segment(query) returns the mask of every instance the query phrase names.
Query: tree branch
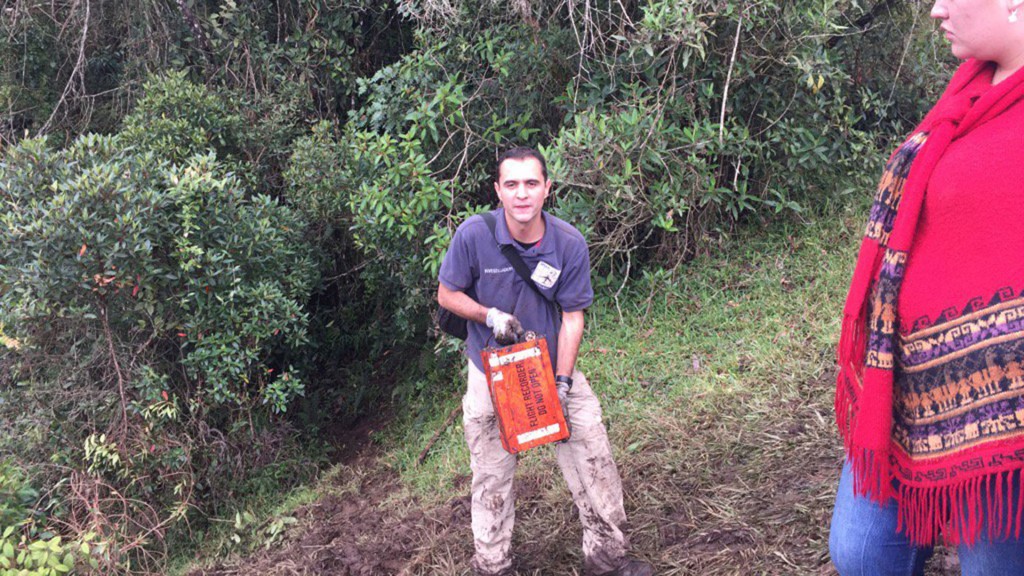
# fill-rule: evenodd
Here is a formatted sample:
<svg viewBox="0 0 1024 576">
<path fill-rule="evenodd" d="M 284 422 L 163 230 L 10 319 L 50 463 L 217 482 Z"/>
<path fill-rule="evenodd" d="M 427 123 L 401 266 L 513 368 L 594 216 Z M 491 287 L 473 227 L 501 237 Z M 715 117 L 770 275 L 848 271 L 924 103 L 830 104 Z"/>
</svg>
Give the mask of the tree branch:
<svg viewBox="0 0 1024 576">
<path fill-rule="evenodd" d="M 127 402 L 127 397 L 125 389 L 125 380 L 117 356 L 109 321 L 106 303 L 105 301 L 101 303 L 100 313 L 105 336 L 107 341 L 109 353 L 114 367 L 117 378 L 122 419 L 122 431 L 120 441 L 122 441 L 127 434 L 128 426 Z"/>
<path fill-rule="evenodd" d="M 723 92 L 722 103 L 720 114 L 719 131 L 719 144 L 721 145 L 724 140 L 724 133 L 725 129 L 724 124 L 726 114 L 729 91 L 732 76 L 736 60 L 741 34 L 745 12 L 741 9 L 737 23 L 737 27 L 726 80 Z"/>
<path fill-rule="evenodd" d="M 40 129 L 39 134 L 44 134 L 48 131 L 58 112 L 64 104 L 77 78 L 82 82 L 84 89 L 84 72 L 86 41 L 88 36 L 90 19 L 90 14 L 91 8 L 89 0 L 85 0 L 85 13 L 78 53 L 76 61 L 61 96 L 48 119 Z"/>
<path fill-rule="evenodd" d="M 877 3 L 866 13 L 854 22 L 854 25 L 860 32 L 864 32 L 883 12 L 889 12 L 904 0 L 882 0 Z M 833 35 L 825 45 L 830 49 L 836 47 L 848 34 Z"/>
<path fill-rule="evenodd" d="M 175 0 L 183 19 L 190 29 L 200 49 L 209 63 L 212 55 L 212 48 L 197 18 L 185 2 L 185 0 Z"/>
</svg>

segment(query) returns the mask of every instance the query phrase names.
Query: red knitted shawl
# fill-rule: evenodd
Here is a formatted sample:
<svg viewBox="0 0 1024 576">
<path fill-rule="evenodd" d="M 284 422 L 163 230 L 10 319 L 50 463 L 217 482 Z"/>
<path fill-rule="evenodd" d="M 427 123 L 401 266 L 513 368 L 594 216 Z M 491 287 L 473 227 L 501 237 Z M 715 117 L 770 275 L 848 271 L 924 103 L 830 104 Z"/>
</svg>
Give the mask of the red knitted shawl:
<svg viewBox="0 0 1024 576">
<path fill-rule="evenodd" d="M 835 404 L 837 421 L 854 475 L 855 492 L 882 503 L 895 496 L 899 504 L 900 526 L 916 544 L 933 544 L 940 533 L 951 543 L 973 543 L 986 526 L 994 535 L 1020 534 L 1024 493 L 1011 499 L 1007 488 L 1016 484 L 1024 491 L 1019 472 L 1024 468 L 1024 434 L 978 435 L 976 426 L 944 435 L 938 432 L 917 439 L 898 434 L 894 422 L 894 374 L 903 377 L 907 359 L 897 353 L 897 304 L 908 255 L 913 258 L 912 246 L 928 183 L 935 167 L 951 143 L 992 120 L 1024 98 L 1024 69 L 993 87 L 983 80 L 991 78 L 992 65 L 970 59 L 959 68 L 939 101 L 888 162 L 874 202 L 846 302 L 838 353 L 839 368 Z M 969 342 L 977 351 L 990 343 L 1011 340 L 1019 347 L 1005 353 L 1019 372 L 1024 360 L 1024 335 L 1024 326 L 1007 327 L 1005 311 L 994 305 L 992 314 L 978 320 L 984 328 L 959 326 L 922 344 L 928 348 L 930 365 L 941 365 L 927 377 L 937 380 L 949 377 L 941 363 L 972 352 L 955 339 L 970 329 L 975 340 L 984 329 L 992 337 L 986 342 Z M 942 419 L 969 409 L 994 411 L 998 406 L 964 407 L 971 400 L 960 396 L 950 399 L 953 409 L 928 413 L 938 427 L 949 423 Z M 1024 375 L 1008 376 L 990 385 L 1002 387 L 1001 394 L 1024 398 Z M 957 439 L 936 450 L 914 455 L 914 446 L 933 447 L 948 437 Z M 1006 417 L 1024 422 L 1024 402 Z M 984 193 L 985 174 L 977 174 L 978 194 Z M 1024 131 L 1024 127 L 1007 126 L 1008 130 Z M 942 347 L 956 354 L 940 355 Z"/>
</svg>

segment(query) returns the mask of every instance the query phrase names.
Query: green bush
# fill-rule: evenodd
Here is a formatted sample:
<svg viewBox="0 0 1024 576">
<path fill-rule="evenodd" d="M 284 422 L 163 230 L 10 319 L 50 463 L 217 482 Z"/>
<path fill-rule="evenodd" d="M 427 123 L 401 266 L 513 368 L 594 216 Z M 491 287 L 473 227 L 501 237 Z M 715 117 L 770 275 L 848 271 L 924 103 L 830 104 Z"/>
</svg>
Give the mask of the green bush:
<svg viewBox="0 0 1024 576">
<path fill-rule="evenodd" d="M 672 1 L 645 2 L 636 14 L 618 13 L 623 32 L 605 36 L 604 51 L 577 91 L 572 85 L 563 100 L 572 107 L 569 119 L 546 149 L 559 187 L 556 213 L 581 225 L 595 248 L 594 261 L 625 277 L 638 262 L 655 257 L 659 263 L 688 256 L 710 236 L 746 218 L 813 210 L 842 200 L 849 188 L 836 186 L 837 181 L 867 189 L 887 146 L 905 130 L 904 118 L 920 115 L 921 97 L 895 102 L 890 99 L 894 89 L 926 91 L 941 83 L 948 71 L 937 67 L 901 77 L 902 69 L 865 70 L 859 61 L 868 52 L 873 59 L 894 59 L 905 47 L 888 41 L 872 44 L 848 34 L 869 23 L 878 28 L 869 34 L 877 38 L 920 16 L 915 7 L 899 7 L 886 18 L 870 14 L 862 3 L 837 0 L 819 3 Z"/>
<path fill-rule="evenodd" d="M 13 526 L 27 519 L 31 519 L 33 509 L 39 497 L 39 492 L 30 485 L 26 476 L 22 470 L 10 462 L 2 461 L 0 465 L 0 526 L 6 527 Z"/>
<path fill-rule="evenodd" d="M 451 207 L 452 192 L 432 174 L 420 140 L 408 133 L 399 137 L 348 128 L 338 137 L 329 123 L 321 123 L 306 137 L 297 141 L 286 176 L 288 199 L 303 214 L 318 245 L 322 280 L 313 309 L 317 369 L 343 413 L 353 415 L 387 389 L 372 373 L 382 369 L 375 358 L 393 346 L 414 343 L 427 332 L 436 274 L 450 234 L 436 218 Z M 466 215 L 452 214 L 455 219 Z"/>
<path fill-rule="evenodd" d="M 109 509 L 88 509 L 89 515 L 124 514 L 127 507 L 138 519 L 132 523 L 104 522 L 122 542 L 149 543 L 196 504 L 200 495 L 226 496 L 235 467 L 258 464 L 284 445 L 265 444 L 266 454 L 253 453 L 236 443 L 257 437 L 253 424 L 284 410 L 303 391 L 304 377 L 292 369 L 306 345 L 307 314 L 302 310 L 314 280 L 310 249 L 303 239 L 304 224 L 292 210 L 265 196 L 248 196 L 238 180 L 213 155 L 195 155 L 178 164 L 111 136 L 83 136 L 64 149 L 51 149 L 43 139 L 26 140 L 7 151 L 0 163 L 0 195 L 6 208 L 0 217 L 0 323 L 17 348 L 7 351 L 15 387 L 30 387 L 37 398 L 45 395 L 54 457 L 63 465 L 87 474 L 70 476 L 64 512 L 75 508 L 76 487 L 89 486 L 103 494 Z"/>
<path fill-rule="evenodd" d="M 174 163 L 181 163 L 198 154 L 204 154 L 211 150 L 217 150 L 220 158 L 230 157 L 238 148 L 238 135 L 242 128 L 242 118 L 230 111 L 226 103 L 201 85 L 194 84 L 188 80 L 184 71 L 172 71 L 163 76 L 148 80 L 143 87 L 144 96 L 138 102 L 135 109 L 125 118 L 120 137 L 123 145 L 130 145 L 158 153 L 160 157 Z"/>
<path fill-rule="evenodd" d="M 492 173 L 490 165 L 500 149 L 545 136 L 556 128 L 562 116 L 556 102 L 571 74 L 560 62 L 559 50 L 565 42 L 564 34 L 556 30 L 539 43 L 534 31 L 520 24 L 504 22 L 450 38 L 424 34 L 415 51 L 358 83 L 363 105 L 349 113 L 350 124 L 357 129 L 418 139 L 429 154 L 430 164 L 437 176 L 455 179 L 467 191 L 476 192 L 478 187 L 488 188 Z"/>
<path fill-rule="evenodd" d="M 48 538 L 31 539 L 24 536 L 17 538 L 16 525 L 6 525 L 0 536 L 0 576 L 56 576 L 70 573 L 74 570 L 76 562 L 75 557 L 63 543 L 61 537 L 52 535 Z"/>
<path fill-rule="evenodd" d="M 42 140 L 28 140 L 10 151 L 0 170 L 5 187 L 4 200 L 14 208 L 3 214 L 3 319 L 8 334 L 22 343 L 22 357 L 40 351 L 59 354 L 85 334 L 99 341 L 93 366 L 110 364 L 118 379 L 126 381 L 141 360 L 171 344 L 191 380 L 204 383 L 200 391 L 216 404 L 257 400 L 283 411 L 288 399 L 301 391 L 301 383 L 286 373 L 267 377 L 260 365 L 275 348 L 296 349 L 305 342 L 303 306 L 312 278 L 309 250 L 302 240 L 303 225 L 291 210 L 262 195 L 247 199 L 237 180 L 211 156 L 195 156 L 179 167 L 148 152 L 134 153 L 114 137 L 85 136 L 63 151 L 50 151 Z"/>
</svg>

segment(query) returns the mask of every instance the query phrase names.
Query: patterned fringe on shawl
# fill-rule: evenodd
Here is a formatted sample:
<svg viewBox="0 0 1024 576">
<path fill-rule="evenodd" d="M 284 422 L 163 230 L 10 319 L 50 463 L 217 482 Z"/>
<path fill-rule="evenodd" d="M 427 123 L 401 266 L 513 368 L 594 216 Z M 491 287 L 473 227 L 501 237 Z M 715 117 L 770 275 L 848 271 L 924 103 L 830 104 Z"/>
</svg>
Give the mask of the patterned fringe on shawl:
<svg viewBox="0 0 1024 576">
<path fill-rule="evenodd" d="M 835 411 L 837 424 L 844 442 L 844 446 L 854 479 L 854 490 L 857 495 L 866 496 L 877 502 L 883 503 L 893 496 L 891 472 L 888 462 L 884 458 L 880 459 L 874 450 L 858 448 L 853 445 L 853 430 L 856 419 L 857 396 L 860 386 L 856 383 L 863 378 L 863 373 L 857 373 L 856 368 L 860 363 L 850 360 L 863 356 L 867 339 L 867 331 L 862 319 L 846 315 L 844 319 L 843 334 L 850 337 L 841 341 L 838 353 L 840 370 L 837 380 L 835 399 Z"/>
<path fill-rule="evenodd" d="M 854 412 L 859 390 L 863 377 L 862 361 L 864 356 L 867 342 L 867 332 L 864 319 L 845 312 L 841 329 L 841 336 L 837 351 L 837 360 L 838 370 L 834 403 L 836 422 L 848 453 L 852 446 L 852 430 L 855 418 Z"/>
<path fill-rule="evenodd" d="M 835 399 L 835 414 L 853 476 L 855 493 L 882 504 L 895 497 L 899 502 L 899 530 L 905 532 L 912 542 L 921 545 L 935 545 L 941 535 L 949 545 L 972 544 L 984 533 L 987 540 L 1021 539 L 1024 514 L 1024 470 L 1006 470 L 943 486 L 917 487 L 901 484 L 897 491 L 893 486 L 892 464 L 879 456 L 875 451 L 853 446 L 853 432 L 857 418 L 858 394 L 862 390 L 864 374 L 856 360 L 865 355 L 868 333 L 864 320 L 847 314 L 843 321 L 843 334 L 849 337 L 841 339 L 837 353 L 840 369 L 837 379 Z"/>
<path fill-rule="evenodd" d="M 912 542 L 921 545 L 931 545 L 936 543 L 940 532 L 947 544 L 954 545 L 962 544 L 973 545 L 984 533 L 987 541 L 1004 541 L 1011 538 L 1020 540 L 1024 507 L 1024 485 L 1021 481 L 1021 470 L 1009 470 L 966 480 L 956 484 L 937 487 L 917 487 L 900 485 L 898 499 L 900 503 L 898 530 L 905 532 Z"/>
<path fill-rule="evenodd" d="M 878 503 L 884 503 L 895 496 L 893 488 L 890 465 L 874 451 L 863 449 L 847 450 L 847 460 L 850 465 L 854 482 L 854 493 L 859 496 L 865 496 Z"/>
</svg>

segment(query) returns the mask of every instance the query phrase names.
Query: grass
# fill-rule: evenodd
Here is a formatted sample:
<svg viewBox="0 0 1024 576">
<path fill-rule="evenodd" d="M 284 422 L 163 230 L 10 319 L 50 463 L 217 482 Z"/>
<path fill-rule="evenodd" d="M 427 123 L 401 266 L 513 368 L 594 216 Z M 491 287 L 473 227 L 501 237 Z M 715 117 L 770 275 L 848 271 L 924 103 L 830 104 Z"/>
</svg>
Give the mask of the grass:
<svg viewBox="0 0 1024 576">
<path fill-rule="evenodd" d="M 204 558 L 228 558 L 249 553 L 266 545 L 272 545 L 284 535 L 283 528 L 289 525 L 295 510 L 314 502 L 323 496 L 324 492 L 321 487 L 324 481 L 332 481 L 341 473 L 339 466 L 325 472 L 318 483 L 298 487 L 276 498 L 251 496 L 239 502 L 235 510 L 221 518 L 211 518 L 209 527 L 200 535 L 192 534 L 195 541 L 187 546 L 187 551 L 197 553 Z M 171 549 L 170 559 L 165 569 L 166 576 L 182 576 L 195 567 L 196 557 L 184 554 Z"/>
<path fill-rule="evenodd" d="M 810 222 L 781 224 L 733 237 L 708 254 L 673 270 L 633 280 L 617 299 L 606 295 L 592 307 L 579 363 L 601 400 L 624 486 L 634 551 L 657 565 L 659 574 L 832 574 L 827 555 L 827 530 L 842 453 L 832 419 L 833 367 L 841 308 L 859 239 L 861 211 L 852 211 Z M 443 379 L 427 416 L 399 418 L 395 425 L 376 434 L 373 447 L 360 462 L 317 485 L 320 499 L 295 512 L 302 524 L 280 548 L 193 574 L 274 574 L 357 573 L 452 576 L 466 574 L 472 550 L 468 512 L 468 459 L 459 418 L 443 433 L 423 465 L 415 464 L 420 452 L 459 401 L 464 377 L 456 373 Z M 520 559 L 520 574 L 577 574 L 580 566 L 580 525 L 551 450 L 547 446 L 523 454 L 517 474 L 517 519 L 514 548 Z"/>
</svg>

